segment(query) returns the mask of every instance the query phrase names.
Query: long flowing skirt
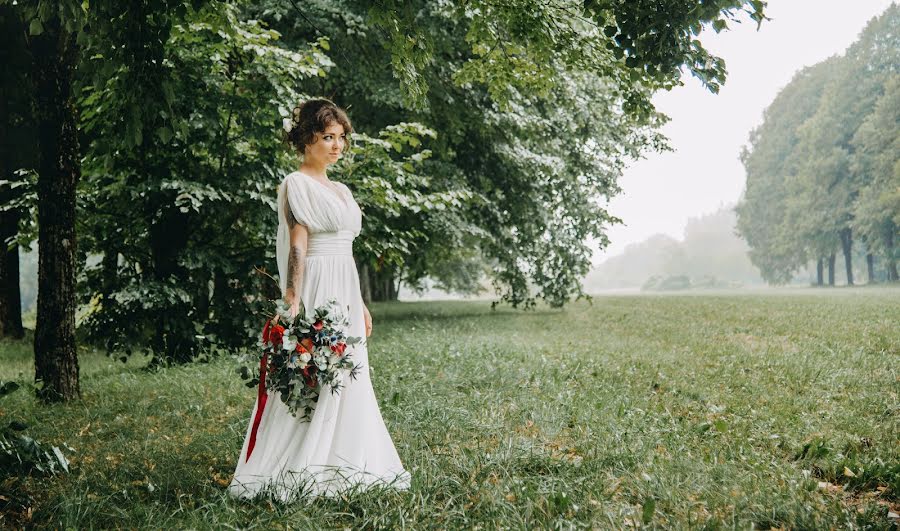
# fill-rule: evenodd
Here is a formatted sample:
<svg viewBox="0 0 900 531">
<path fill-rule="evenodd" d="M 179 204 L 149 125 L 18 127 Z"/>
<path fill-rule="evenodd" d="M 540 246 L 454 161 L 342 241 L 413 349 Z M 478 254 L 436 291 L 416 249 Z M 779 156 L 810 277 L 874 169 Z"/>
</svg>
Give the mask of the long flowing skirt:
<svg viewBox="0 0 900 531">
<path fill-rule="evenodd" d="M 400 489 L 409 488 L 410 474 L 404 469 L 381 415 L 370 377 L 367 348 L 364 341 L 353 348 L 353 359 L 363 367 L 356 379 L 345 378 L 345 385 L 338 395 L 323 391 L 310 421 L 301 421 L 292 415 L 277 394 L 269 392 L 258 429 L 255 445 L 248 460 L 247 453 L 252 426 L 259 403 L 254 406 L 241 452 L 229 491 L 235 497 L 252 497 L 264 491 L 275 497 L 286 501 L 295 497 L 332 496 L 348 490 L 375 485 L 385 485 Z M 345 254 L 320 254 L 307 256 L 301 296 L 308 314 L 331 298 L 337 300 L 350 319 L 349 335 L 365 338 L 365 326 L 358 274 L 353 257 Z"/>
</svg>

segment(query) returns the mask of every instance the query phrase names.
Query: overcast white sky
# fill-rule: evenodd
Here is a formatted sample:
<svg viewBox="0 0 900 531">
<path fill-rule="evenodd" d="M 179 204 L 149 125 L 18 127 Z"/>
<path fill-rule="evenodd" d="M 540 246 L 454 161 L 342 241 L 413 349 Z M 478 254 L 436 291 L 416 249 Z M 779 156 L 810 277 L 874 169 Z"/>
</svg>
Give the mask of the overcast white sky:
<svg viewBox="0 0 900 531">
<path fill-rule="evenodd" d="M 672 119 L 663 130 L 676 151 L 652 155 L 631 165 L 620 182 L 624 191 L 607 205 L 611 213 L 625 222 L 611 228 L 608 233 L 613 243 L 604 251 L 595 251 L 593 261 L 595 265 L 609 257 L 620 254 L 628 244 L 637 243 L 656 233 L 665 233 L 681 240 L 688 219 L 712 212 L 739 199 L 744 186 L 745 175 L 738 157 L 742 145 L 746 144 L 750 130 L 761 122 L 763 111 L 798 69 L 844 51 L 857 37 L 868 21 L 891 5 L 891 0 L 770 0 L 766 11 L 771 20 L 763 23 L 759 31 L 749 19 L 718 35 L 710 30 L 701 35 L 701 41 L 708 50 L 725 59 L 729 77 L 718 95 L 711 94 L 692 76 L 685 76 L 685 85 L 653 97 L 656 107 Z"/>
</svg>

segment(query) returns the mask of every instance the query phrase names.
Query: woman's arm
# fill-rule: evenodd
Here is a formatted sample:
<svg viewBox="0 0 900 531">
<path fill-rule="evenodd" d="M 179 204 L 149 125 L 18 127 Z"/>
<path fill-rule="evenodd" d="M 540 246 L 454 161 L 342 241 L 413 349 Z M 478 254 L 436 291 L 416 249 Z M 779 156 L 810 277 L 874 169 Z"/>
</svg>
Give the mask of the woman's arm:
<svg viewBox="0 0 900 531">
<path fill-rule="evenodd" d="M 305 272 L 305 262 L 308 246 L 308 228 L 297 221 L 292 212 L 288 203 L 284 211 L 286 216 L 290 233 L 290 247 L 288 256 L 286 289 L 285 294 L 285 300 L 291 307 L 291 317 L 296 316 L 299 311 L 299 292 L 301 288 L 302 279 Z"/>
<path fill-rule="evenodd" d="M 365 333 L 367 337 L 371 335 L 372 329 L 372 318 L 367 306 L 363 303 L 364 311 L 365 329 Z"/>
</svg>

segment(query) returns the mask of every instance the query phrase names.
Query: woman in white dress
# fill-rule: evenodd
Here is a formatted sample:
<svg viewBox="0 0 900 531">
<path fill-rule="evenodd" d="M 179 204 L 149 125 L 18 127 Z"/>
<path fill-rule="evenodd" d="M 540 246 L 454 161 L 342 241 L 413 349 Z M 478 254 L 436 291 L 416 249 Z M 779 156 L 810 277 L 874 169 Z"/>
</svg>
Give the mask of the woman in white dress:
<svg viewBox="0 0 900 531">
<path fill-rule="evenodd" d="M 351 349 L 352 359 L 363 366 L 356 379 L 344 378 L 345 385 L 338 394 L 322 392 L 310 421 L 301 421 L 292 415 L 277 394 L 270 392 L 257 398 L 229 491 L 232 496 L 246 498 L 265 492 L 286 501 L 296 496 L 328 496 L 373 485 L 385 485 L 400 489 L 409 488 L 410 476 L 403 466 L 383 421 L 371 383 L 367 348 L 364 340 Z M 315 98 L 295 108 L 291 119 L 284 119 L 287 138 L 303 158 L 299 170 L 286 176 L 278 189 L 277 259 L 282 295 L 291 306 L 291 315 L 297 315 L 301 300 L 309 318 L 314 309 L 334 297 L 350 319 L 348 335 L 362 337 L 371 335 L 372 319 L 362 300 L 358 274 L 352 252 L 352 241 L 360 232 L 362 214 L 348 187 L 328 179 L 325 167 L 336 162 L 347 147 L 347 136 L 353 130 L 345 112 L 329 100 Z"/>
</svg>

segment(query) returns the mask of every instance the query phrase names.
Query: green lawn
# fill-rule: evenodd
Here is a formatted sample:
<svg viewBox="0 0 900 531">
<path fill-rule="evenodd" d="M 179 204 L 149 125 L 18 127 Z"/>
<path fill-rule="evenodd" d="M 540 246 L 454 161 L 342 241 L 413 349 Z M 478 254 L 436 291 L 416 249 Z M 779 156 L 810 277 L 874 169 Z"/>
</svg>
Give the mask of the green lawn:
<svg viewBox="0 0 900 531">
<path fill-rule="evenodd" d="M 150 373 L 137 360 L 124 365 L 95 353 L 82 354 L 82 400 L 63 406 L 38 406 L 26 388 L 0 399 L 0 423 L 19 418 L 33 424 L 27 433 L 39 440 L 71 447 L 72 473 L 17 485 L 33 498 L 31 513 L 9 511 L 0 517 L 0 525 L 69 528 L 113 527 L 152 528 L 617 528 L 636 526 L 676 528 L 889 528 L 897 523 L 888 513 L 900 513 L 900 291 L 863 288 L 739 294 L 595 297 L 592 305 L 582 301 L 561 310 L 491 310 L 487 301 L 374 304 L 375 332 L 369 343 L 374 382 L 384 416 L 401 457 L 415 479 L 409 493 L 368 491 L 345 499 L 290 505 L 230 501 L 225 492 L 243 437 L 256 393 L 239 382 L 232 357 Z M 0 380 L 31 378 L 30 345 L 0 344 Z"/>
</svg>

